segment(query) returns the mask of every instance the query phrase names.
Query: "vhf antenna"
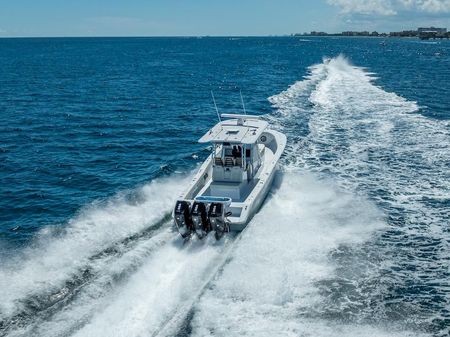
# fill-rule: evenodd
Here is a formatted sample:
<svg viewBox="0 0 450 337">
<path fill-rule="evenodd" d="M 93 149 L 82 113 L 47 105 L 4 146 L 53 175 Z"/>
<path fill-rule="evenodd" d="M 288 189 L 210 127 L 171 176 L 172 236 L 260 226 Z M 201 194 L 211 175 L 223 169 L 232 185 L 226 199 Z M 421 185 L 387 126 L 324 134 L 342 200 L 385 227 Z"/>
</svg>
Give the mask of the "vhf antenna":
<svg viewBox="0 0 450 337">
<path fill-rule="evenodd" d="M 221 122 L 221 118 L 219 113 L 218 108 L 216 104 L 215 98 L 212 90 L 211 89 L 211 94 L 215 108 L 219 121 L 220 122 Z"/>
<path fill-rule="evenodd" d="M 241 89 L 240 91 L 240 96 L 243 109 L 245 116 L 246 114 L 246 110 L 242 94 Z"/>
</svg>

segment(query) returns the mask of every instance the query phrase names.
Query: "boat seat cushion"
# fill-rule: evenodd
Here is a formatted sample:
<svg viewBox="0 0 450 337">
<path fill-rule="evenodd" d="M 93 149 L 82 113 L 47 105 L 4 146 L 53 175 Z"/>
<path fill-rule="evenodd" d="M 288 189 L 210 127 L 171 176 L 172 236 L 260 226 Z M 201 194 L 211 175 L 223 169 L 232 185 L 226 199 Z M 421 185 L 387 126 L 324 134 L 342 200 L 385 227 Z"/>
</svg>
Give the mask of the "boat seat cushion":
<svg viewBox="0 0 450 337">
<path fill-rule="evenodd" d="M 233 158 L 229 157 L 225 157 L 225 166 L 234 166 L 234 163 Z"/>
</svg>

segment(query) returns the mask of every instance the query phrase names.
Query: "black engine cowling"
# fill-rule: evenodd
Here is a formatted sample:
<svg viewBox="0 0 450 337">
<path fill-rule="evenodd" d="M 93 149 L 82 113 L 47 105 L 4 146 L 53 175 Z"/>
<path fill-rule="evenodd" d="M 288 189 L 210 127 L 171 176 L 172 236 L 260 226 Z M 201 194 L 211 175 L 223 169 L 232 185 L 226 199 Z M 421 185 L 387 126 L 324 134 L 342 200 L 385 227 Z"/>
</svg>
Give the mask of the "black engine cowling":
<svg viewBox="0 0 450 337">
<path fill-rule="evenodd" d="M 228 226 L 225 220 L 225 215 L 226 217 L 224 204 L 220 203 L 211 203 L 209 208 L 208 217 L 209 218 L 212 229 L 213 230 L 215 230 L 215 235 L 216 239 L 220 239 L 224 233 L 229 231 Z"/>
<path fill-rule="evenodd" d="M 194 227 L 191 216 L 190 205 L 189 201 L 180 200 L 175 204 L 174 216 L 175 222 L 177 226 L 179 232 L 183 238 L 187 237 L 194 231 Z"/>
<path fill-rule="evenodd" d="M 211 232 L 211 227 L 210 222 L 208 218 L 207 208 L 205 203 L 195 201 L 192 207 L 191 216 L 195 232 L 199 238 L 203 238 L 210 230 Z"/>
</svg>

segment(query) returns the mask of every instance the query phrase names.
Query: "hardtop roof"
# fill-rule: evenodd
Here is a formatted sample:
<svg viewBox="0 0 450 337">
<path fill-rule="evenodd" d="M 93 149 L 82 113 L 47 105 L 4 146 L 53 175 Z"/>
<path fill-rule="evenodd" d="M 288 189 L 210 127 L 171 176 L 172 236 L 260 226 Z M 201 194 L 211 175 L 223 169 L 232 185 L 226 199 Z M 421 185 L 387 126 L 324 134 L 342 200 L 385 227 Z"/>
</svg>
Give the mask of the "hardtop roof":
<svg viewBox="0 0 450 337">
<path fill-rule="evenodd" d="M 258 139 L 268 126 L 266 121 L 250 118 L 246 119 L 242 118 L 236 119 L 231 119 L 219 122 L 204 135 L 199 139 L 199 143 L 206 143 L 210 142 L 215 143 L 223 143 L 227 142 L 231 143 L 250 144 L 256 143 Z"/>
</svg>

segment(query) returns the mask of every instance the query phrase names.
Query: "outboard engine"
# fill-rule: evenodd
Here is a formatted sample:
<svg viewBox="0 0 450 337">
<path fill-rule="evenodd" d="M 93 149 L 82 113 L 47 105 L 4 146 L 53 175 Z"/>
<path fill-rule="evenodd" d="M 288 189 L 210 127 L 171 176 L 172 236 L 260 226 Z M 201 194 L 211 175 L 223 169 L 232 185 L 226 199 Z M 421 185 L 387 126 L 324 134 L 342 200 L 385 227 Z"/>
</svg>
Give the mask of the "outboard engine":
<svg viewBox="0 0 450 337">
<path fill-rule="evenodd" d="M 224 233 L 229 231 L 229 228 L 225 218 L 228 214 L 225 213 L 225 207 L 223 203 L 216 203 L 212 202 L 209 209 L 208 215 L 212 229 L 215 230 L 215 236 L 217 240 L 220 240 Z"/>
<path fill-rule="evenodd" d="M 188 201 L 180 200 L 176 202 L 174 213 L 174 218 L 179 232 L 183 238 L 189 237 L 194 230 L 194 228 L 191 216 L 190 208 L 190 204 Z"/>
<path fill-rule="evenodd" d="M 207 208 L 205 203 L 195 201 L 192 207 L 191 214 L 191 215 L 194 227 L 194 229 L 196 233 L 199 238 L 202 238 L 207 235 L 208 232 L 211 231 L 211 227 L 207 214 Z"/>
</svg>

